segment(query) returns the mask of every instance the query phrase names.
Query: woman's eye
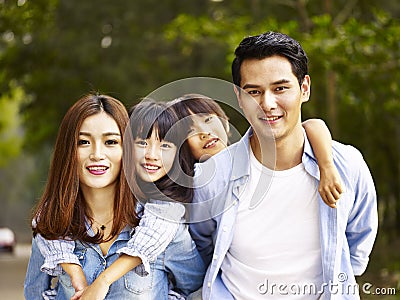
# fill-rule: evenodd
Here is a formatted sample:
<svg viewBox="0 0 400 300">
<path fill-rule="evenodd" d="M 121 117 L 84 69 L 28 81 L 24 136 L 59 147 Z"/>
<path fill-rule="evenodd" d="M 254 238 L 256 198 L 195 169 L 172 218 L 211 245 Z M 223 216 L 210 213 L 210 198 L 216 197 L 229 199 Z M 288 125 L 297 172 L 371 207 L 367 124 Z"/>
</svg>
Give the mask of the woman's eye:
<svg viewBox="0 0 400 300">
<path fill-rule="evenodd" d="M 85 145 L 86 145 L 90 144 L 88 140 L 82 140 L 82 139 L 78 141 L 78 146 Z"/>
<path fill-rule="evenodd" d="M 115 145 L 119 144 L 118 140 L 108 140 L 104 143 L 107 145 Z"/>
</svg>

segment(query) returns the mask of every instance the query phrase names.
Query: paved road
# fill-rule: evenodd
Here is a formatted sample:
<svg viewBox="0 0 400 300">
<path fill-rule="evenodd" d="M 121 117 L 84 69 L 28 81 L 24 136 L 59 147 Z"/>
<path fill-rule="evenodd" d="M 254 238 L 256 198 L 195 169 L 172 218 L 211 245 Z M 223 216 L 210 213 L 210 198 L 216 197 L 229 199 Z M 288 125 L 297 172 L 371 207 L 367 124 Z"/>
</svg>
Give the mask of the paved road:
<svg viewBox="0 0 400 300">
<path fill-rule="evenodd" d="M 14 254 L 0 253 L 0 299 L 24 300 L 23 291 L 23 284 L 25 276 L 26 269 L 29 258 L 30 252 L 30 244 L 24 244 L 22 245 L 17 245 Z"/>
</svg>

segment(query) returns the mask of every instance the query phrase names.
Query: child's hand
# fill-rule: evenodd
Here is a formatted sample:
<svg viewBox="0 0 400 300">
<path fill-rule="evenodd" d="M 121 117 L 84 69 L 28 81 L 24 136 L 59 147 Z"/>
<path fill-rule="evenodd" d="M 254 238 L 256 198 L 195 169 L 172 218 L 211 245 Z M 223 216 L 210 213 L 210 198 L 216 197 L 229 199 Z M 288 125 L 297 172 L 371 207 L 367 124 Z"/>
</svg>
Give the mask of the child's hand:
<svg viewBox="0 0 400 300">
<path fill-rule="evenodd" d="M 320 182 L 318 190 L 324 202 L 329 206 L 336 209 L 336 202 L 339 200 L 340 196 L 343 192 L 343 190 L 340 176 L 335 166 L 333 165 L 324 165 L 324 168 L 320 167 Z"/>
<path fill-rule="evenodd" d="M 84 300 L 101 300 L 105 299 L 107 292 L 108 294 L 109 286 L 110 286 L 106 281 L 102 280 L 101 276 L 100 275 L 93 283 L 83 290 L 83 293 L 80 294 L 78 298 L 71 298 L 71 300 L 79 300 L 77 299 Z"/>
<path fill-rule="evenodd" d="M 62 263 L 61 265 L 65 272 L 70 276 L 71 282 L 72 285 L 75 291 L 74 297 L 70 298 L 74 300 L 81 299 L 79 298 L 83 291 L 87 286 L 87 283 L 85 275 L 81 266 L 76 264 L 68 263 Z"/>
<path fill-rule="evenodd" d="M 81 299 L 81 295 L 82 295 L 86 288 L 83 289 L 78 291 L 76 290 L 75 294 L 69 299 L 71 300 L 77 300 Z"/>
<path fill-rule="evenodd" d="M 86 278 L 84 277 L 72 277 L 71 280 L 72 285 L 75 291 L 75 294 L 79 293 L 80 295 L 83 291 L 87 286 Z M 78 299 L 80 298 L 75 298 Z"/>
</svg>

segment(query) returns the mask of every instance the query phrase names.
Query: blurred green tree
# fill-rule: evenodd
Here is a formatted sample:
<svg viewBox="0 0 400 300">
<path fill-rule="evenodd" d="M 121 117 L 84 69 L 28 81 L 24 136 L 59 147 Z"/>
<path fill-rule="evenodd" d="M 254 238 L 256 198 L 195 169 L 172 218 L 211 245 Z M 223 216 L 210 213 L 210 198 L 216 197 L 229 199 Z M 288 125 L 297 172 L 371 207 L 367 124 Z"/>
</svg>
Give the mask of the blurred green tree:
<svg viewBox="0 0 400 300">
<path fill-rule="evenodd" d="M 0 154 L 14 156 L 19 153 L 22 140 L 20 119 L 24 121 L 23 126 L 25 151 L 30 151 L 28 165 L 36 170 L 27 180 L 27 188 L 35 191 L 28 200 L 33 202 L 45 179 L 49 154 L 59 123 L 67 108 L 80 96 L 92 90 L 110 94 L 120 99 L 129 106 L 164 84 L 187 77 L 201 76 L 214 77 L 230 81 L 230 67 L 235 46 L 244 36 L 272 30 L 284 32 L 301 41 L 310 58 L 310 73 L 313 81 L 311 101 L 303 107 L 303 118 L 319 117 L 327 121 L 335 139 L 354 145 L 361 150 L 370 166 L 377 187 L 383 234 L 389 238 L 398 236 L 400 225 L 400 103 L 399 98 L 400 68 L 400 6 L 397 0 L 271 0 L 189 1 L 181 0 L 149 1 L 63 0 L 0 0 L 0 135 Z M 5 179 L 13 171 L 0 169 L 0 178 Z M 17 139 L 11 147 L 4 133 Z M 234 124 L 239 128 L 245 128 L 247 124 Z M 39 156 L 34 160 L 30 155 Z"/>
<path fill-rule="evenodd" d="M 1 95 L 0 98 L 0 142 L 0 167 L 5 166 L 9 160 L 16 158 L 21 152 L 24 139 L 21 116 L 19 115 L 20 108 L 26 101 L 26 96 L 22 88 L 15 85 L 16 84 L 11 83 L 9 88 L 11 93 Z"/>
</svg>

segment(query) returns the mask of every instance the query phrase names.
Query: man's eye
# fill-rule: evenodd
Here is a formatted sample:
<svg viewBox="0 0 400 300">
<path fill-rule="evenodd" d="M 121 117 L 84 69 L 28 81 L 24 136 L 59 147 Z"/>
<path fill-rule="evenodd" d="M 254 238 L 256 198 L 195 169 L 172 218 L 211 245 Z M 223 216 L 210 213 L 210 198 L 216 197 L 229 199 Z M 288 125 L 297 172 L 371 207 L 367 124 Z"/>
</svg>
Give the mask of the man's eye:
<svg viewBox="0 0 400 300">
<path fill-rule="evenodd" d="M 276 91 L 282 91 L 288 88 L 289 87 L 284 86 L 280 86 L 276 88 Z"/>
<path fill-rule="evenodd" d="M 188 134 L 194 133 L 195 131 L 195 129 L 194 128 L 191 128 L 188 130 Z"/>
<path fill-rule="evenodd" d="M 256 95 L 260 94 L 260 91 L 256 90 L 250 90 L 246 92 L 251 95 Z"/>
</svg>

